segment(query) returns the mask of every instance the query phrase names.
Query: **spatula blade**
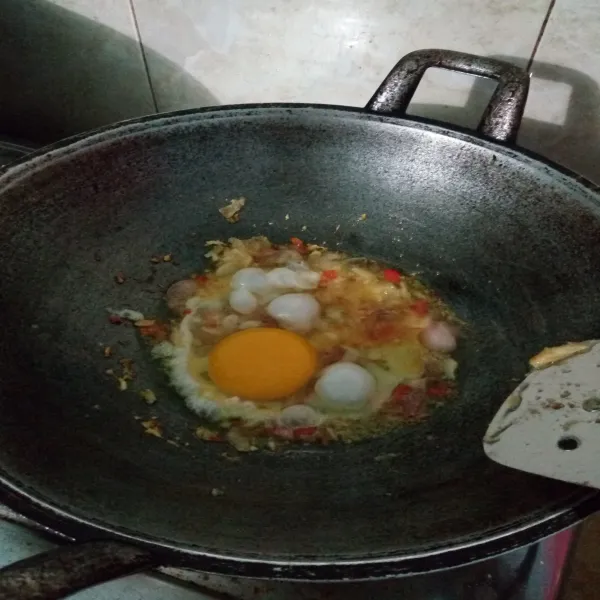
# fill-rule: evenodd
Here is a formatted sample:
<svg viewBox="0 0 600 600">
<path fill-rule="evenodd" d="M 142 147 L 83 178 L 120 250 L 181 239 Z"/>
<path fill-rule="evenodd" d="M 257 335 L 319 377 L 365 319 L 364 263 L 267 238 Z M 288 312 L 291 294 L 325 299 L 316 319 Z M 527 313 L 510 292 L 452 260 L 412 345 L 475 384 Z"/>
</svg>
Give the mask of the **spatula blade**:
<svg viewBox="0 0 600 600">
<path fill-rule="evenodd" d="M 527 472 L 576 484 L 600 488 L 600 341 L 585 342 L 586 350 L 550 366 L 534 371 L 524 380 L 504 403 L 488 427 L 483 444 L 487 456 L 500 464 Z"/>
</svg>

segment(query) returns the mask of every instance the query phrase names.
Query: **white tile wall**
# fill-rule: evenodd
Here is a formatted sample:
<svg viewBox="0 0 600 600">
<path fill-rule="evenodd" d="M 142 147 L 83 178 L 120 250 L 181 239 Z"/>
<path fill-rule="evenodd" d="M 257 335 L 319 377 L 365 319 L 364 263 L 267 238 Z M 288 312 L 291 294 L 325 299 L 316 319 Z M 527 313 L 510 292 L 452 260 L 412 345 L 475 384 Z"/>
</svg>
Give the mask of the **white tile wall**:
<svg viewBox="0 0 600 600">
<path fill-rule="evenodd" d="M 134 0 L 142 42 L 154 54 L 147 60 L 160 111 L 203 105 L 216 99 L 222 104 L 252 102 L 283 101 L 363 105 L 398 59 L 412 50 L 425 47 L 440 47 L 482 54 L 507 53 L 527 59 L 530 55 L 548 7 L 548 0 L 409 0 L 402 2 L 390 0 L 189 0 Z M 464 78 L 447 74 L 429 79 L 414 101 L 457 106 L 464 105 L 470 85 Z M 207 90 L 208 94 L 182 94 L 179 77 L 165 77 L 153 59 L 158 55 L 180 66 Z"/>
<path fill-rule="evenodd" d="M 558 0 L 553 10 L 534 62 L 530 109 L 526 115 L 531 118 L 524 125 L 520 139 L 521 143 L 599 183 L 600 183 L 600 8 L 597 0 Z"/>
<path fill-rule="evenodd" d="M 228 103 L 287 101 L 363 105 L 399 57 L 416 48 L 439 47 L 502 57 L 524 66 L 529 61 L 552 0 L 271 0 L 3 0 L 0 21 L 0 132 L 46 141 L 117 120 L 151 112 Z M 597 40 L 600 18 L 596 0 L 557 0 L 533 62 L 532 89 L 519 142 L 600 181 L 599 161 L 600 45 Z M 474 126 L 493 86 L 477 83 L 464 76 L 431 70 L 417 93 L 410 112 Z"/>
</svg>

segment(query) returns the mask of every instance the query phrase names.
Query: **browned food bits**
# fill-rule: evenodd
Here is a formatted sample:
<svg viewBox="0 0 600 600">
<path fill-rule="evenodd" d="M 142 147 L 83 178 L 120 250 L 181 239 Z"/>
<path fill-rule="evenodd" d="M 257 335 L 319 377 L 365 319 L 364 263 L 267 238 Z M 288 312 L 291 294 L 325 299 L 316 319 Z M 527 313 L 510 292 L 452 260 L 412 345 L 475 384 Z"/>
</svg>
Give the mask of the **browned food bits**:
<svg viewBox="0 0 600 600">
<path fill-rule="evenodd" d="M 179 281 L 171 285 L 166 292 L 166 299 L 169 309 L 176 314 L 183 315 L 186 308 L 186 302 L 195 295 L 198 289 L 198 284 L 193 279 L 188 279 Z"/>
<path fill-rule="evenodd" d="M 155 393 L 150 389 L 144 389 L 139 392 L 140 395 L 143 400 L 149 405 L 156 404 L 157 400 Z"/>
<path fill-rule="evenodd" d="M 139 328 L 142 328 L 154 326 L 157 322 L 153 319 L 143 319 L 135 321 L 134 325 Z"/>
<path fill-rule="evenodd" d="M 133 360 L 127 358 L 123 358 L 119 360 L 122 370 L 122 377 L 126 380 L 130 380 L 134 379 L 135 375 L 133 364 Z"/>
<path fill-rule="evenodd" d="M 219 211 L 224 218 L 230 223 L 237 223 L 240 218 L 240 214 L 246 203 L 246 198 L 240 197 L 231 200 L 229 204 L 219 209 Z"/>
<path fill-rule="evenodd" d="M 152 418 L 141 423 L 141 424 L 144 429 L 146 434 L 151 435 L 155 437 L 162 438 L 163 434 L 162 428 L 157 418 Z"/>
</svg>

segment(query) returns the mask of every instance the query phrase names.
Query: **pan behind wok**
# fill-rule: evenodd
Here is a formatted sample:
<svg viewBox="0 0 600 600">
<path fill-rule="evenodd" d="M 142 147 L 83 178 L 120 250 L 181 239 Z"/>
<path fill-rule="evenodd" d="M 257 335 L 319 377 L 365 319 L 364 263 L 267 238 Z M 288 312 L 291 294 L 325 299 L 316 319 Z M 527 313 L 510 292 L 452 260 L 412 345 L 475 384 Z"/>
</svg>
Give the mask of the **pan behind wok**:
<svg viewBox="0 0 600 600">
<path fill-rule="evenodd" d="M 11 169 L 0 181 L 2 224 L 0 231 L 0 306 L 3 322 L 0 338 L 0 466 L 9 503 L 77 538 L 109 537 L 132 541 L 164 554 L 165 560 L 231 573 L 298 578 L 368 577 L 425 570 L 497 552 L 568 525 L 596 505 L 593 493 L 502 468 L 484 459 L 480 441 L 490 417 L 524 372 L 527 358 L 545 344 L 600 336 L 600 206 L 597 193 L 549 166 L 507 146 L 431 124 L 343 108 L 266 105 L 185 112 L 134 121 L 66 143 Z M 203 266 L 205 241 L 258 234 L 282 241 L 295 234 L 354 254 L 371 256 L 420 274 L 471 325 L 459 351 L 461 398 L 433 413 L 430 420 L 374 441 L 325 449 L 305 447 L 281 453 L 250 453 L 235 463 L 223 457 L 224 446 L 198 442 L 191 433 L 196 422 L 138 343 L 132 329 L 108 325 L 106 309 L 128 306 L 152 315 L 162 306 L 159 288 Z M 160 401 L 150 408 L 132 393 L 118 391 L 104 373 L 103 344 L 136 361 L 140 386 L 153 388 Z M 242 194 L 249 199 L 239 224 L 229 225 L 217 212 L 226 200 Z M 157 416 L 172 444 L 144 434 L 138 419 Z M 173 252 L 176 262 L 159 265 L 153 281 L 148 281 L 151 256 Z M 122 270 L 127 283 L 115 285 L 114 275 Z"/>
</svg>

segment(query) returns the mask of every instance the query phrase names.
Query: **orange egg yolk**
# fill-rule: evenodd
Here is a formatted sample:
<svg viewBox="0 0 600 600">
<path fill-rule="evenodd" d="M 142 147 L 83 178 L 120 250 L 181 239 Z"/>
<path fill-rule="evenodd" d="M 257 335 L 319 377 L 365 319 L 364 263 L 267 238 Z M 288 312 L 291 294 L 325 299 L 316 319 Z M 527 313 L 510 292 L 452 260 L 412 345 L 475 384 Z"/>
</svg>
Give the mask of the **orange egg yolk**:
<svg viewBox="0 0 600 600">
<path fill-rule="evenodd" d="M 209 356 L 209 375 L 213 382 L 225 393 L 251 400 L 270 401 L 286 397 L 296 392 L 306 384 L 316 370 L 317 362 L 316 351 L 307 340 L 293 332 L 275 328 L 256 328 L 236 332 L 223 339 L 214 347 Z"/>
</svg>

